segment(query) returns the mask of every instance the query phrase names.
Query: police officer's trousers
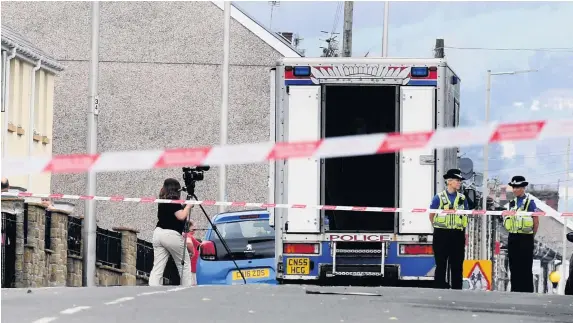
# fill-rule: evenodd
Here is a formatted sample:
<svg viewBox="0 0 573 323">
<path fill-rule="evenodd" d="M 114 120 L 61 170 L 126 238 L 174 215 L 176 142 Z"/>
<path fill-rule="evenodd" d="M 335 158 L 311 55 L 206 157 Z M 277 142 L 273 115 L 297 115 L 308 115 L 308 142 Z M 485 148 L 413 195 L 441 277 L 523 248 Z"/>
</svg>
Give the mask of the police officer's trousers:
<svg viewBox="0 0 573 323">
<path fill-rule="evenodd" d="M 511 292 L 526 292 L 531 293 L 534 291 L 533 284 L 533 274 L 532 270 L 534 245 L 534 234 L 520 234 L 510 233 L 508 237 L 508 254 L 509 266 L 511 277 Z"/>
<path fill-rule="evenodd" d="M 465 256 L 465 230 L 445 229 L 441 229 L 435 228 L 433 236 L 433 247 L 436 266 L 434 278 L 435 282 L 435 287 L 444 289 L 450 287 L 447 282 L 447 269 L 449 263 L 451 289 L 462 289 L 463 283 L 463 263 Z"/>
</svg>

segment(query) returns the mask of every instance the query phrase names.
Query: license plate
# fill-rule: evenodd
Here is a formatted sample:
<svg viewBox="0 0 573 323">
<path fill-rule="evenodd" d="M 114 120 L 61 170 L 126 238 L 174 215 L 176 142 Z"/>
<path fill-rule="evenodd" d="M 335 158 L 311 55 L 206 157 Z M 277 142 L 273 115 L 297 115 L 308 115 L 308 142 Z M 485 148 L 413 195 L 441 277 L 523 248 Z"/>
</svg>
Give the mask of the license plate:
<svg viewBox="0 0 573 323">
<path fill-rule="evenodd" d="M 286 271 L 287 275 L 309 275 L 310 273 L 310 259 L 308 258 L 288 258 L 287 260 Z"/>
<path fill-rule="evenodd" d="M 267 278 L 271 275 L 269 269 L 252 269 L 250 270 L 241 270 L 245 279 Z M 235 280 L 241 280 L 243 279 L 239 271 L 234 271 L 232 274 L 232 279 Z"/>
</svg>

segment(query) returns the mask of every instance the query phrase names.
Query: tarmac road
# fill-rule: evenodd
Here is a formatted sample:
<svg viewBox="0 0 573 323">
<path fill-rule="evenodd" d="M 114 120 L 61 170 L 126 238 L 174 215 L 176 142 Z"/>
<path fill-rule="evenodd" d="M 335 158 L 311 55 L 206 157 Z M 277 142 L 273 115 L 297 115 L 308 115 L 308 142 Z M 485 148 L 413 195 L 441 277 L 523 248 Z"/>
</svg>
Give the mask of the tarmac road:
<svg viewBox="0 0 573 323">
<path fill-rule="evenodd" d="M 169 323 L 184 322 L 189 323 L 212 322 L 256 323 L 283 322 L 293 323 L 304 322 L 353 322 L 360 323 L 393 321 L 435 323 L 485 322 L 492 323 L 537 322 L 573 323 L 573 297 L 556 295 L 461 291 L 379 287 L 381 288 L 249 285 L 239 286 L 203 286 L 188 288 L 178 288 L 174 286 L 156 287 L 47 288 L 29 289 L 2 289 L 1 314 L 3 323 L 23 323 L 74 322 L 89 323 L 136 322 L 140 323 L 161 322 Z M 365 295 L 331 294 L 308 294 L 313 291 L 345 293 L 370 293 Z"/>
</svg>

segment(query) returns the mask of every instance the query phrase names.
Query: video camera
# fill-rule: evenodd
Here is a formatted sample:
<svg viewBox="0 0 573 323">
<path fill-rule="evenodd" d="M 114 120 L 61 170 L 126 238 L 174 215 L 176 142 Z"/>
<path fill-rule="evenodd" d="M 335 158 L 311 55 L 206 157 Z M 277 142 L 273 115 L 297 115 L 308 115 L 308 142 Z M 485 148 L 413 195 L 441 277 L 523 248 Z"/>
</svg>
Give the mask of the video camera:
<svg viewBox="0 0 573 323">
<path fill-rule="evenodd" d="M 204 172 L 209 170 L 211 166 L 198 166 L 193 168 L 191 167 L 182 167 L 183 174 L 183 178 L 185 185 L 181 190 L 187 192 L 190 196 L 194 196 L 195 182 L 204 180 Z"/>
</svg>

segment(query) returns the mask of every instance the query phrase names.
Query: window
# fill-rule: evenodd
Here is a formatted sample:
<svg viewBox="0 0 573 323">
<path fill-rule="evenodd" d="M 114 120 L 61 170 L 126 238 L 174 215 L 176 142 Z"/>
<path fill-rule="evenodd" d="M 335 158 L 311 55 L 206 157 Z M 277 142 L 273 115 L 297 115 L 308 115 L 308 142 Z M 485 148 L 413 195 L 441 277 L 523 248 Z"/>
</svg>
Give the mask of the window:
<svg viewBox="0 0 573 323">
<path fill-rule="evenodd" d="M 234 222 L 221 223 L 216 225 L 223 238 L 223 239 L 244 238 L 274 238 L 274 229 L 270 227 L 267 219 L 262 220 L 254 220 Z M 216 239 L 216 235 L 214 232 L 212 237 Z"/>
</svg>

